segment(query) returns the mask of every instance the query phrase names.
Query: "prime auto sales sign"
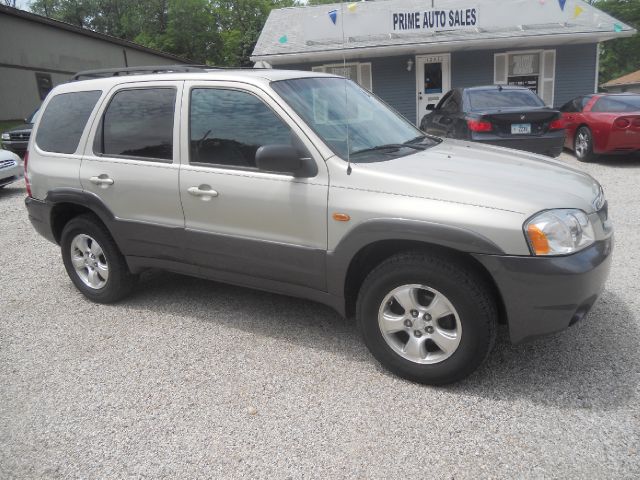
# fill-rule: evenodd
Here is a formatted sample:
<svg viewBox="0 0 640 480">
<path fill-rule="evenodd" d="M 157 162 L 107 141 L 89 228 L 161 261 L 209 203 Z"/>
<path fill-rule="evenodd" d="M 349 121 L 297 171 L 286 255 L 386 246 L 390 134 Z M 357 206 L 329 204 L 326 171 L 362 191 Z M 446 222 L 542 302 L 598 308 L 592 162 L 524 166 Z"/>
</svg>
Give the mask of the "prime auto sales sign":
<svg viewBox="0 0 640 480">
<path fill-rule="evenodd" d="M 403 12 L 392 12 L 392 30 L 396 32 L 401 31 L 432 30 L 446 30 L 476 26 L 478 21 L 478 10 L 475 8 L 468 8 L 464 9 L 433 10 L 425 11 Z"/>
</svg>

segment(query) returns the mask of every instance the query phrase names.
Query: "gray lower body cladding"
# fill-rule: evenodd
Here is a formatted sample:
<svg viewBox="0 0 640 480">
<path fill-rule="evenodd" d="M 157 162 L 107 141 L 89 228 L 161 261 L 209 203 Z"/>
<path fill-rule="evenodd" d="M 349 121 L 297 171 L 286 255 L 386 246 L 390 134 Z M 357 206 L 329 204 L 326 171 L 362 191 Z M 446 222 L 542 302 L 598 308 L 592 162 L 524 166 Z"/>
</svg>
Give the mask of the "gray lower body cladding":
<svg viewBox="0 0 640 480">
<path fill-rule="evenodd" d="M 613 240 L 612 236 L 572 255 L 553 257 L 528 257 L 485 255 L 474 255 L 487 269 L 493 277 L 502 296 L 507 315 L 511 340 L 514 343 L 519 343 L 562 330 L 584 317 L 591 308 L 601 293 L 609 273 L 612 258 Z"/>
<path fill-rule="evenodd" d="M 186 241 L 186 232 L 171 231 L 173 245 L 167 250 L 168 245 L 153 249 L 155 254 L 150 255 L 150 237 L 159 245 L 169 232 L 125 232 L 131 228 L 136 228 L 135 222 L 105 221 L 134 271 L 154 267 L 231 283 L 319 301 L 333 307 L 342 315 L 346 310 L 341 288 L 336 288 L 337 279 L 330 272 L 336 269 L 322 267 L 325 257 L 314 251 L 284 251 L 279 244 L 275 250 L 264 244 L 259 246 L 243 244 L 241 249 L 231 237 L 218 238 L 214 235 Z M 517 343 L 562 330 L 585 315 L 601 293 L 610 268 L 613 239 L 610 237 L 572 255 L 556 257 L 509 256 L 489 253 L 473 255 L 491 274 L 501 294 L 505 306 L 512 342 Z M 51 227 L 51 203 L 27 198 L 26 203 L 30 220 L 37 232 L 52 242 L 56 242 Z M 196 259 L 208 248 L 212 249 L 203 262 Z M 252 259 L 245 259 L 242 252 L 253 258 L 251 269 L 242 268 Z M 323 289 L 325 275 L 329 282 Z M 325 259 L 331 264 L 332 255 Z M 262 254 L 262 260 L 255 261 Z"/>
</svg>

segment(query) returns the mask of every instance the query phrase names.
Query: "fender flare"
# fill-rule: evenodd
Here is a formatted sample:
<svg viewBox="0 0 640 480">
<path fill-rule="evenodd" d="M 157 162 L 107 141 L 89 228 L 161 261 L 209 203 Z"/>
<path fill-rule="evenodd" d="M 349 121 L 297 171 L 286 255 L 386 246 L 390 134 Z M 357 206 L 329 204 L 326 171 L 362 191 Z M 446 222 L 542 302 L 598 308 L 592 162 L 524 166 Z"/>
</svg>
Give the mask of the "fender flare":
<svg viewBox="0 0 640 480">
<path fill-rule="evenodd" d="M 333 251 L 328 252 L 327 259 L 327 282 L 329 293 L 341 297 L 345 296 L 345 286 L 350 265 L 355 257 L 363 248 L 381 241 L 400 241 L 404 240 L 420 242 L 443 247 L 465 253 L 469 253 L 493 255 L 504 255 L 503 250 L 488 238 L 476 232 L 460 227 L 431 222 L 398 218 L 391 219 L 373 219 L 360 223 L 345 235 Z"/>
</svg>

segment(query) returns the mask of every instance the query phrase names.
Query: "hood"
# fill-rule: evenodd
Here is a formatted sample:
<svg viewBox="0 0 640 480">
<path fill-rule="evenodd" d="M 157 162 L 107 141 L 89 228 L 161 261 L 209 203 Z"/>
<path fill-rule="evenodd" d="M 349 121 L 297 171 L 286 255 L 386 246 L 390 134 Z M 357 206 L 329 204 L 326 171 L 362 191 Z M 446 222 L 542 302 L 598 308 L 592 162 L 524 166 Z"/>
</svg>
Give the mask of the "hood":
<svg viewBox="0 0 640 480">
<path fill-rule="evenodd" d="M 426 150 L 403 157 L 378 162 L 353 164 L 353 174 L 343 180 L 348 186 L 395 194 L 415 196 L 512 211 L 529 216 L 542 210 L 553 208 L 579 208 L 590 214 L 594 211 L 593 202 L 599 192 L 599 183 L 589 175 L 550 158 L 521 151 L 474 143 L 445 139 L 442 143 Z"/>
<path fill-rule="evenodd" d="M 26 123 L 14 127 L 2 133 L 22 133 L 24 132 L 29 133 L 31 132 L 33 128 L 33 124 L 26 124 Z"/>
</svg>

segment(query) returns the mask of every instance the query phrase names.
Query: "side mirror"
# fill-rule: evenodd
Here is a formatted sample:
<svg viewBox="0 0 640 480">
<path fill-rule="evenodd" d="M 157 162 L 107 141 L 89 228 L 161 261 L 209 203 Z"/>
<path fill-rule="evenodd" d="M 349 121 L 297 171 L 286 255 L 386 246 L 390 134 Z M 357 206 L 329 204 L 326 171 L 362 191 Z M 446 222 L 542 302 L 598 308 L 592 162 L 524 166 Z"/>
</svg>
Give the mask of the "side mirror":
<svg viewBox="0 0 640 480">
<path fill-rule="evenodd" d="M 276 173 L 283 173 L 292 175 L 295 177 L 314 177 L 317 173 L 317 167 L 314 160 L 307 154 L 302 153 L 290 145 L 266 145 L 258 148 L 255 158 L 258 169 Z"/>
<path fill-rule="evenodd" d="M 436 106 L 435 104 L 429 104 L 426 106 L 426 110 L 430 111 L 434 111 Z"/>
</svg>

